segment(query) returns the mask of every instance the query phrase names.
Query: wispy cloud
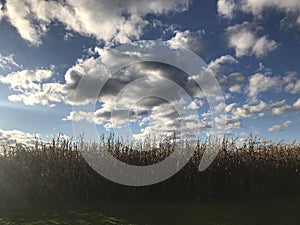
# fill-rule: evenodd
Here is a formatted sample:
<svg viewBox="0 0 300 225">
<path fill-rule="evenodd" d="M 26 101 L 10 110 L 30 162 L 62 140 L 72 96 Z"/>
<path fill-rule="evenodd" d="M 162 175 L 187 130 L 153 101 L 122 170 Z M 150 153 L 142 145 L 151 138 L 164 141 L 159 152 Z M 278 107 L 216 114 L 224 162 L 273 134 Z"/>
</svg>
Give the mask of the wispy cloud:
<svg viewBox="0 0 300 225">
<path fill-rule="evenodd" d="M 17 63 L 14 59 L 14 55 L 12 54 L 5 56 L 1 54 L 0 55 L 0 69 L 5 70 L 10 70 L 14 68 L 21 68 L 22 66 Z"/>
<path fill-rule="evenodd" d="M 268 131 L 271 132 L 280 131 L 284 129 L 284 128 L 288 128 L 292 122 L 289 120 L 287 121 L 286 121 L 282 123 L 273 125 L 272 127 L 268 128 Z"/>
</svg>

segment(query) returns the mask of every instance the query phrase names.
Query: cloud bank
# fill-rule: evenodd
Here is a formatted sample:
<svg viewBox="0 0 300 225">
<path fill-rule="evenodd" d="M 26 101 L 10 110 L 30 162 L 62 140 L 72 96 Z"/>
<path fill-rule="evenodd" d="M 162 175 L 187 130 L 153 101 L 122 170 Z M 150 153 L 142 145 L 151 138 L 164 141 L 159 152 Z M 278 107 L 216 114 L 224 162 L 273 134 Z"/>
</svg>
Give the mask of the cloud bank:
<svg viewBox="0 0 300 225">
<path fill-rule="evenodd" d="M 90 36 L 103 41 L 109 45 L 116 43 L 125 43 L 131 40 L 139 39 L 143 32 L 143 29 L 150 23 L 143 18 L 149 14 L 153 14 L 158 15 L 167 14 L 171 12 L 178 12 L 187 11 L 189 4 L 189 0 L 130 0 L 126 1 L 112 0 L 108 1 L 88 0 L 45 1 L 35 0 L 25 0 L 23 1 L 7 1 L 0 12 L 0 18 L 5 19 L 13 25 L 23 39 L 34 45 L 38 45 L 42 44 L 42 38 L 47 32 L 52 23 L 60 23 L 64 25 L 67 30 L 71 30 L 85 36 Z"/>
</svg>

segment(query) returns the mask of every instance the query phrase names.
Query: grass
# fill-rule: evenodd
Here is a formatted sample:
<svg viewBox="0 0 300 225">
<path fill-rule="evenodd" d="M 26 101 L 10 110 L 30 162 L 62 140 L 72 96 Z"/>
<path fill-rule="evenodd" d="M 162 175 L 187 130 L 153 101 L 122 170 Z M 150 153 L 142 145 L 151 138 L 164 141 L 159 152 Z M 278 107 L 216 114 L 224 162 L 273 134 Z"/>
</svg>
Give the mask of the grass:
<svg viewBox="0 0 300 225">
<path fill-rule="evenodd" d="M 4 151 L 0 158 L 0 198 L 10 201 L 14 199 L 41 200 L 111 200 L 151 200 L 155 199 L 198 200 L 227 198 L 231 199 L 249 197 L 260 198 L 281 195 L 285 193 L 300 194 L 300 143 L 289 144 L 265 142 L 254 139 L 250 139 L 242 145 L 237 146 L 234 140 L 228 140 L 224 139 L 220 147 L 220 152 L 210 167 L 203 172 L 198 172 L 198 166 L 204 150 L 207 146 L 207 142 L 200 143 L 196 146 L 194 155 L 186 166 L 173 177 L 161 183 L 146 187 L 127 187 L 110 182 L 99 175 L 89 166 L 81 155 L 80 146 L 65 140 L 57 140 L 47 144 L 39 143 L 31 147 L 23 147 L 3 146 Z M 170 140 L 165 141 L 152 151 L 142 152 L 132 148 L 124 143 L 112 139 L 101 142 L 113 156 L 124 162 L 135 165 L 148 165 L 162 160 L 174 151 L 174 145 L 170 144 Z"/>
<path fill-rule="evenodd" d="M 235 141 L 224 139 L 220 148 L 220 152 L 210 167 L 203 172 L 199 173 L 198 166 L 204 150 L 208 146 L 206 142 L 198 143 L 195 154 L 184 168 L 171 178 L 161 183 L 145 187 L 130 187 L 119 185 L 105 179 L 91 169 L 82 156 L 79 146 L 66 140 L 55 140 L 51 143 L 38 143 L 33 147 L 4 145 L 2 154 L 0 154 L 0 224 L 149 224 L 222 225 L 293 225 L 300 224 L 300 143 L 289 144 L 265 142 L 254 139 L 250 139 L 242 145 L 236 145 Z M 174 151 L 174 146 L 170 140 L 165 141 L 148 153 L 139 151 L 121 142 L 110 139 L 102 143 L 113 156 L 124 162 L 135 165 L 148 165 L 162 160 Z"/>
<path fill-rule="evenodd" d="M 0 198 L 9 201 L 14 199 L 41 200 L 59 200 L 63 201 L 70 200 L 151 200 L 155 199 L 164 200 L 174 199 L 179 200 L 219 199 L 224 198 L 231 199 L 249 197 L 257 198 L 281 195 L 285 193 L 300 194 L 300 144 L 269 143 L 251 139 L 238 147 L 234 141 L 224 139 L 220 147 L 220 152 L 210 167 L 202 172 L 198 172 L 198 166 L 204 150 L 207 148 L 207 142 L 200 143 L 196 146 L 194 155 L 183 169 L 174 176 L 164 182 L 146 187 L 127 187 L 116 184 L 103 178 L 92 169 L 81 155 L 82 147 L 65 140 L 57 140 L 47 144 L 39 143 L 31 147 L 22 147 L 4 146 L 4 151 L 0 158 L 0 194 Z M 148 152 L 141 152 L 121 142 L 110 139 L 109 140 L 101 142 L 113 156 L 124 162 L 135 165 L 148 165 L 162 160 L 175 150 L 169 140 L 163 142 L 160 147 Z"/>
<path fill-rule="evenodd" d="M 272 225 L 299 225 L 300 217 L 299 211 L 300 207 L 300 196 L 296 197 L 287 197 L 259 200 L 219 201 L 193 202 L 176 201 L 136 202 L 80 202 L 38 203 L 11 203 L 8 205 L 1 204 L 0 211 L 0 224 L 103 224 L 108 225 L 119 224 L 156 225 L 162 224 L 209 225 Z"/>
</svg>

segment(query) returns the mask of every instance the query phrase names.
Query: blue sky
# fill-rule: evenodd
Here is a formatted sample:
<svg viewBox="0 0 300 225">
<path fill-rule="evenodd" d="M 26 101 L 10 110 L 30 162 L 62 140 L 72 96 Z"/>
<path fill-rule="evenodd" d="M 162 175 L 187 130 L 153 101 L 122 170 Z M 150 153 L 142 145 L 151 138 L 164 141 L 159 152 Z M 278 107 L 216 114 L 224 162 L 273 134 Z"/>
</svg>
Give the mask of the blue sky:
<svg viewBox="0 0 300 225">
<path fill-rule="evenodd" d="M 299 140 L 300 82 L 300 66 L 299 62 L 300 44 L 300 4 L 298 0 L 281 1 L 273 0 L 220 0 L 216 1 L 158 0 L 101 1 L 91 0 L 43 1 L 26 0 L 22 1 L 1 1 L 0 6 L 0 110 L 1 114 L 0 127 L 0 140 L 27 142 L 36 135 L 44 139 L 61 132 L 70 137 L 74 136 L 72 123 L 83 121 L 97 125 L 99 133 L 113 132 L 113 128 L 120 128 L 129 124 L 121 118 L 111 116 L 117 94 L 125 92 L 120 102 L 123 108 L 130 108 L 129 126 L 136 137 L 144 137 L 147 133 L 162 134 L 177 132 L 181 120 L 191 125 L 191 116 L 181 119 L 173 106 L 182 104 L 182 108 L 197 110 L 199 122 L 190 132 L 199 132 L 206 135 L 212 126 L 209 104 L 201 92 L 196 90 L 194 84 L 190 84 L 185 73 L 173 67 L 156 62 L 142 63 L 126 66 L 111 77 L 97 100 L 95 111 L 75 111 L 91 101 L 92 86 L 82 91 L 80 98 L 74 99 L 81 78 L 88 75 L 97 82 L 104 79 L 103 65 L 110 67 L 121 65 L 124 58 L 131 59 L 138 57 L 134 51 L 116 54 L 110 51 L 123 44 L 144 40 L 160 40 L 172 48 L 184 47 L 193 51 L 202 59 L 218 81 L 226 104 L 220 106 L 226 113 L 226 128 L 222 131 L 233 137 L 245 138 L 251 133 L 265 139 L 290 141 Z M 132 86 L 139 78 L 145 78 L 145 87 L 154 88 L 155 93 L 178 95 L 177 102 L 184 97 L 171 90 L 155 90 L 160 86 L 154 83 L 147 86 L 149 81 L 166 82 L 160 78 L 165 78 L 183 87 L 193 101 L 179 103 L 162 101 L 158 96 L 134 102 L 145 91 L 141 90 L 142 83 Z M 225 118 L 221 117 L 213 120 L 217 127 L 224 125 Z M 129 93 L 125 93 L 128 87 L 133 88 Z"/>
</svg>

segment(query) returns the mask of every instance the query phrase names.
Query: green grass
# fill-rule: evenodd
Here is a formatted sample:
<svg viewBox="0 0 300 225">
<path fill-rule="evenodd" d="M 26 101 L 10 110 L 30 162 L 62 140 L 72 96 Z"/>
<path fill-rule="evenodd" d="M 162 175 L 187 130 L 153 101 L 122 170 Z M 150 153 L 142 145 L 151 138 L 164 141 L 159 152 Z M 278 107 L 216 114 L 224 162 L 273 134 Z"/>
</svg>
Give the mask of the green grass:
<svg viewBox="0 0 300 225">
<path fill-rule="evenodd" d="M 13 203 L 5 204 L 2 202 L 0 208 L 0 224 L 104 224 L 108 225 L 117 224 L 159 224 L 212 225 L 266 225 L 270 224 L 275 225 L 299 225 L 300 221 L 300 197 L 290 197 L 288 198 L 279 198 L 259 201 L 259 200 L 220 201 L 202 202 L 129 202 L 122 202 L 82 203 L 78 202 L 50 203 Z"/>
</svg>

